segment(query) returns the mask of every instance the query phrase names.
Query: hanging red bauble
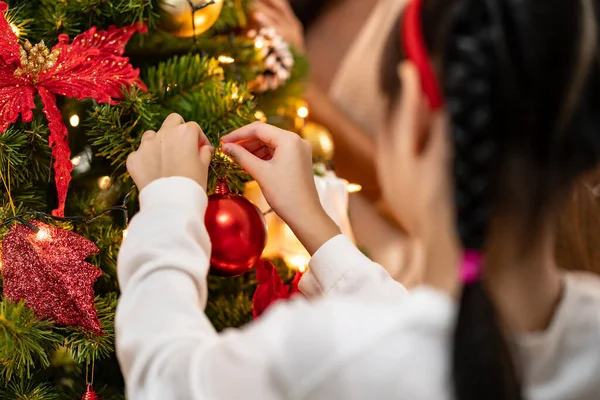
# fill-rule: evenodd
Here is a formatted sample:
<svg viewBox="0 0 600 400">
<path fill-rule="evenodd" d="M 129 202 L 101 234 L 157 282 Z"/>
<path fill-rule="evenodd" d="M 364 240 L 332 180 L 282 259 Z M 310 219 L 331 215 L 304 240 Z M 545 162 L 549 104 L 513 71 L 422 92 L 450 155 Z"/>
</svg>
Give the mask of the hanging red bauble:
<svg viewBox="0 0 600 400">
<path fill-rule="evenodd" d="M 99 399 L 92 385 L 90 384 L 88 384 L 86 388 L 86 390 L 81 400 L 99 400 Z"/>
<path fill-rule="evenodd" d="M 240 275 L 250 270 L 259 260 L 265 247 L 267 231 L 264 217 L 258 208 L 248 200 L 242 196 L 230 193 L 226 181 L 221 179 L 214 194 L 209 197 L 205 218 L 205 222 L 212 245 L 210 274 L 228 277 Z"/>
</svg>

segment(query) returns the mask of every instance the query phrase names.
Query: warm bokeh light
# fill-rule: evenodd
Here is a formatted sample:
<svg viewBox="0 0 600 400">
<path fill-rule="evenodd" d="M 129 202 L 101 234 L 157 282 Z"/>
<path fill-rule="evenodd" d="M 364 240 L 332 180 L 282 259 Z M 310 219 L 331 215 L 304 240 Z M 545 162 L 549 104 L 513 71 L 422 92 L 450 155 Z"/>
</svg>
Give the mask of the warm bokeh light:
<svg viewBox="0 0 600 400">
<path fill-rule="evenodd" d="M 254 115 L 256 119 L 262 122 L 266 122 L 267 120 L 265 113 L 263 111 L 257 110 Z"/>
<path fill-rule="evenodd" d="M 112 179 L 108 176 L 104 176 L 98 179 L 98 186 L 101 190 L 105 190 L 106 189 L 110 186 L 111 180 Z"/>
<path fill-rule="evenodd" d="M 73 166 L 78 166 L 80 164 L 81 160 L 81 156 L 76 156 L 71 159 L 71 162 Z"/>
<path fill-rule="evenodd" d="M 297 109 L 297 115 L 301 118 L 307 118 L 309 114 L 309 111 L 307 107 L 306 106 L 302 106 Z"/>
<path fill-rule="evenodd" d="M 18 26 L 13 23 L 10 23 L 10 27 L 14 34 L 18 37 L 20 36 L 20 30 Z"/>
<path fill-rule="evenodd" d="M 79 125 L 80 121 L 80 119 L 78 115 L 76 114 L 70 115 L 69 122 L 72 127 L 76 127 Z"/>
<path fill-rule="evenodd" d="M 361 191 L 362 190 L 362 186 L 359 184 L 354 183 L 350 183 L 347 185 L 347 189 L 349 193 L 356 193 Z"/>
<path fill-rule="evenodd" d="M 264 43 L 261 39 L 257 39 L 255 43 L 255 47 L 258 49 L 262 49 L 264 47 Z"/>
<path fill-rule="evenodd" d="M 194 21 L 195 25 L 198 26 L 203 26 L 206 21 L 206 16 L 202 14 L 199 14 L 195 16 Z"/>
<path fill-rule="evenodd" d="M 124 229 L 122 234 L 123 240 L 127 237 L 128 233 L 128 229 L 126 229 L 128 228 Z"/>
<path fill-rule="evenodd" d="M 225 55 L 221 55 L 218 57 L 218 61 L 223 64 L 230 64 L 235 62 L 235 59 L 229 56 Z"/>
<path fill-rule="evenodd" d="M 50 238 L 50 234 L 49 233 L 46 229 L 42 228 L 40 228 L 36 234 L 36 239 L 39 240 L 46 240 Z"/>
<path fill-rule="evenodd" d="M 304 254 L 298 254 L 294 255 L 284 256 L 284 260 L 288 266 L 301 272 L 305 272 L 308 268 L 308 264 L 310 260 L 310 256 L 306 253 Z"/>
</svg>

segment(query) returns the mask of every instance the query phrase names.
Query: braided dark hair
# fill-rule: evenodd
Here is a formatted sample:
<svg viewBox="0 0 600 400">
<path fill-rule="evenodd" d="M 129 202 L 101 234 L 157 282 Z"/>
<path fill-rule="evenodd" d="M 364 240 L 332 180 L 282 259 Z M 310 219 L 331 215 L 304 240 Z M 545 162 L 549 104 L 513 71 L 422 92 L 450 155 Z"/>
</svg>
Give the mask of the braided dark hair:
<svg viewBox="0 0 600 400">
<path fill-rule="evenodd" d="M 484 251 L 487 246 L 492 218 L 496 213 L 508 211 L 522 220 L 523 232 L 514 232 L 523 238 L 523 246 L 527 247 L 548 216 L 559 207 L 575 178 L 600 161 L 600 70 L 598 56 L 596 23 L 598 16 L 590 0 L 571 1 L 553 0 L 424 0 L 422 15 L 423 33 L 443 90 L 450 122 L 454 154 L 453 170 L 458 232 L 464 249 Z M 482 281 L 464 284 L 455 328 L 452 367 L 455 397 L 460 400 L 521 400 L 523 396 L 520 380 L 493 303 Z M 395 26 L 387 45 L 382 66 L 382 90 L 392 101 L 397 98 L 401 86 L 395 69 L 404 58 Z"/>
<path fill-rule="evenodd" d="M 509 70 L 504 65 L 508 58 L 503 38 L 501 15 L 495 0 L 468 0 L 457 4 L 450 34 L 454 39 L 448 41 L 445 56 L 445 72 L 444 87 L 454 146 L 454 183 L 458 233 L 464 248 L 483 251 L 489 228 L 494 186 L 497 180 L 498 136 L 503 128 L 497 111 L 502 105 L 493 102 L 507 98 L 498 91 L 512 92 L 500 87 L 499 76 L 507 76 L 500 69 Z M 489 400 L 522 399 L 521 389 L 508 347 L 497 318 L 495 308 L 481 281 L 477 281 L 463 285 L 454 339 L 452 371 L 456 398 L 463 400 Z"/>
</svg>

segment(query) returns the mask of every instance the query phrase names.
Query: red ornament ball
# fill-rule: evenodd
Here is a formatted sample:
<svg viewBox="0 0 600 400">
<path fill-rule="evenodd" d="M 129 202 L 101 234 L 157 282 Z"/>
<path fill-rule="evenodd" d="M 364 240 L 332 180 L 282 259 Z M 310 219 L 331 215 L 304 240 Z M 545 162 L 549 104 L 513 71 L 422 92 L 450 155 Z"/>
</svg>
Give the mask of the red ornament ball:
<svg viewBox="0 0 600 400">
<path fill-rule="evenodd" d="M 240 275 L 250 270 L 260 259 L 266 245 L 267 229 L 263 215 L 255 205 L 242 196 L 230 193 L 227 183 L 221 179 L 214 194 L 209 197 L 205 218 L 205 222 L 212 245 L 210 273 L 217 276 L 231 277 Z"/>
<path fill-rule="evenodd" d="M 85 393 L 84 394 L 81 400 L 99 400 L 99 399 L 94 389 L 91 384 L 87 384 Z"/>
</svg>

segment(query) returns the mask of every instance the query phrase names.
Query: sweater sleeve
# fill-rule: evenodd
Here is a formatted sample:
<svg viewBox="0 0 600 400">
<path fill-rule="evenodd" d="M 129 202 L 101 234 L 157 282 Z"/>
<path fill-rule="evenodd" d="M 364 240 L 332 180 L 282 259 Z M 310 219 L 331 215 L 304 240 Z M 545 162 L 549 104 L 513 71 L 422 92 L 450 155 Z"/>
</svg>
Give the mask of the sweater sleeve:
<svg viewBox="0 0 600 400">
<path fill-rule="evenodd" d="M 140 193 L 141 210 L 132 221 L 118 258 L 118 275 L 122 295 L 117 309 L 115 325 L 117 354 L 126 383 L 127 398 L 132 400 L 199 399 L 211 400 L 256 398 L 255 394 L 260 393 L 261 400 L 273 400 L 287 397 L 294 387 L 309 389 L 328 384 L 326 375 L 313 375 L 318 366 L 336 366 L 379 337 L 383 328 L 373 329 L 376 324 L 396 325 L 394 318 L 379 315 L 359 299 L 352 303 L 321 302 L 311 305 L 301 299 L 276 306 L 258 320 L 242 328 L 217 333 L 203 312 L 207 299 L 207 274 L 209 266 L 210 242 L 204 223 L 207 198 L 201 187 L 189 179 L 174 177 L 154 181 Z M 341 236 L 329 242 L 314 256 L 312 275 L 329 292 L 356 293 L 366 298 L 375 294 L 378 281 L 385 286 L 394 284 L 382 275 L 379 267 L 366 259 L 351 245 L 339 245 L 348 239 Z M 339 270 L 342 261 L 349 261 L 349 268 Z M 391 315 L 409 315 L 394 308 Z M 348 253 L 332 260 L 337 250 Z M 346 340 L 324 341 L 342 337 Z M 336 271 L 327 272 L 329 265 Z M 348 336 L 348 329 L 356 334 Z M 372 327 L 365 332 L 364 326 Z"/>
<path fill-rule="evenodd" d="M 405 296 L 406 290 L 403 286 L 392 278 L 383 267 L 373 262 L 359 251 L 346 235 L 338 235 L 327 242 L 313 255 L 309 267 L 309 271 L 303 275 L 299 287 L 303 294 L 312 299 L 326 295 L 337 295 L 352 296 L 368 301 L 391 301 L 398 300 Z"/>
<path fill-rule="evenodd" d="M 207 298 L 206 277 L 209 265 L 210 243 L 204 223 L 207 196 L 199 185 L 185 178 L 173 177 L 155 181 L 142 191 L 140 197 L 141 210 L 132 220 L 118 258 L 118 276 L 122 293 L 116 315 L 116 350 L 126 383 L 128 399 L 158 400 L 173 399 L 223 399 L 244 398 L 243 393 L 261 393 L 261 399 L 269 400 L 281 397 L 270 379 L 270 355 L 277 344 L 269 330 L 277 330 L 272 325 L 285 323 L 288 314 L 275 315 L 245 332 L 236 330 L 224 335 L 219 335 L 203 312 Z M 235 386 L 227 379 L 235 379 Z"/>
</svg>

